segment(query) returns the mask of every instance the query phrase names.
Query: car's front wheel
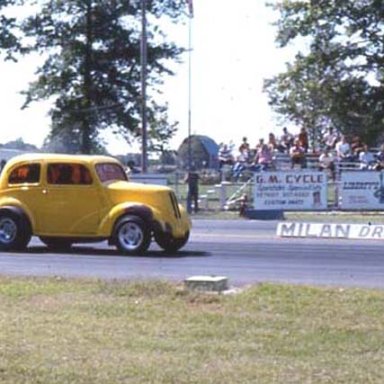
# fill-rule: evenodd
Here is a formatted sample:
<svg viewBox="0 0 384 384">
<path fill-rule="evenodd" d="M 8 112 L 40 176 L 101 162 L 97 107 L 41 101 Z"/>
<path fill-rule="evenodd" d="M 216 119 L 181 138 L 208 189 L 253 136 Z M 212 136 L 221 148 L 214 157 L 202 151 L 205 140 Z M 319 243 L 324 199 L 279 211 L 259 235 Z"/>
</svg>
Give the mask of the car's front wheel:
<svg viewBox="0 0 384 384">
<path fill-rule="evenodd" d="M 26 219 L 20 214 L 12 212 L 2 212 L 0 215 L 0 250 L 21 250 L 25 248 L 28 244 L 31 238 L 31 230 Z"/>
<path fill-rule="evenodd" d="M 136 254 L 140 255 L 146 252 L 149 247 L 151 239 L 151 232 L 149 226 L 140 217 L 128 215 L 129 216 L 125 216 L 118 221 L 115 227 L 113 238 L 115 244 L 119 251 L 125 254 Z"/>
<path fill-rule="evenodd" d="M 155 240 L 160 247 L 165 251 L 170 253 L 174 253 L 176 252 L 184 246 L 187 242 L 189 238 L 189 232 L 188 232 L 181 238 L 175 238 L 170 235 L 158 234 L 155 236 Z"/>
</svg>

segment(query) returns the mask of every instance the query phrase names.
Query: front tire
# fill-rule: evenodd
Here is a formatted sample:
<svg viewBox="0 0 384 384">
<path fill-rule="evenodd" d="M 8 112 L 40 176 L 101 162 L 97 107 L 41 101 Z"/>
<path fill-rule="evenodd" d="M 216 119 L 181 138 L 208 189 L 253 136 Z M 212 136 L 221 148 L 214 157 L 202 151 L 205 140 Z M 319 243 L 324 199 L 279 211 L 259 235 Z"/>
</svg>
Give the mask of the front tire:
<svg viewBox="0 0 384 384">
<path fill-rule="evenodd" d="M 155 239 L 157 243 L 165 252 L 174 253 L 176 252 L 184 246 L 187 242 L 189 238 L 189 230 L 185 235 L 184 237 L 180 238 L 175 238 L 170 235 L 159 234 L 155 236 Z"/>
<path fill-rule="evenodd" d="M 0 250 L 4 251 L 15 250 L 22 250 L 26 248 L 31 238 L 31 229 L 27 219 L 20 214 L 12 212 L 2 212 L 0 215 Z"/>
<path fill-rule="evenodd" d="M 114 232 L 113 238 L 115 243 L 118 250 L 124 254 L 133 255 L 141 255 L 145 253 L 148 249 L 150 244 L 151 238 L 151 233 L 150 229 L 144 220 L 136 216 L 125 216 L 117 222 Z"/>
</svg>

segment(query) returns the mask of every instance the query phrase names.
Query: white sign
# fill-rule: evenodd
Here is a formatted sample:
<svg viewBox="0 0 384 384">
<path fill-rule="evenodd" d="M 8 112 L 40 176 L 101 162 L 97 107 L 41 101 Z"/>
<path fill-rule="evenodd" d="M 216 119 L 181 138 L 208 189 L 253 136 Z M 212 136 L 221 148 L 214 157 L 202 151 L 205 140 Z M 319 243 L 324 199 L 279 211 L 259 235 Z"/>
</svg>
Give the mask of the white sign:
<svg viewBox="0 0 384 384">
<path fill-rule="evenodd" d="M 323 210 L 327 208 L 327 178 L 326 174 L 322 172 L 305 171 L 282 172 L 261 172 L 255 174 L 254 201 L 254 208 L 257 210 Z"/>
<path fill-rule="evenodd" d="M 128 174 L 128 179 L 133 182 L 148 184 L 164 185 L 166 186 L 168 182 L 167 177 L 163 175 L 153 174 Z"/>
<path fill-rule="evenodd" d="M 313 223 L 291 222 L 280 222 L 277 226 L 276 235 L 282 237 L 295 237 L 318 238 L 356 239 L 384 240 L 384 225 L 354 224 L 339 224 Z"/>
<path fill-rule="evenodd" d="M 339 192 L 341 208 L 352 210 L 357 209 L 380 210 L 384 209 L 384 185 L 383 172 L 369 171 L 357 171 L 353 172 L 341 172 L 341 180 Z"/>
</svg>

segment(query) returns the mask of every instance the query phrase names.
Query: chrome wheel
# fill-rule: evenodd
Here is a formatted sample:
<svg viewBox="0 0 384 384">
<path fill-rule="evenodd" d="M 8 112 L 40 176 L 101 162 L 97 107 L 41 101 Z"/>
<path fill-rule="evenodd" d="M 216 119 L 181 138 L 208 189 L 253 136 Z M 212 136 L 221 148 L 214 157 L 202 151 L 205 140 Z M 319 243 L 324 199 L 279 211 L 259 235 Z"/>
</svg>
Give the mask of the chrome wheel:
<svg viewBox="0 0 384 384">
<path fill-rule="evenodd" d="M 144 236 L 143 232 L 141 228 L 137 223 L 133 222 L 126 222 L 120 226 L 118 233 L 119 243 L 123 245 L 126 250 L 135 250 L 140 246 L 143 241 Z"/>
<path fill-rule="evenodd" d="M 114 236 L 114 242 L 119 250 L 123 253 L 128 254 L 143 254 L 148 249 L 151 239 L 151 233 L 149 229 L 147 224 L 140 218 L 136 216 L 127 215 L 119 220 L 115 227 Z"/>
<path fill-rule="evenodd" d="M 10 217 L 1 217 L 0 220 L 0 243 L 5 245 L 12 244 L 15 240 L 18 234 L 18 226 L 16 222 Z"/>
</svg>

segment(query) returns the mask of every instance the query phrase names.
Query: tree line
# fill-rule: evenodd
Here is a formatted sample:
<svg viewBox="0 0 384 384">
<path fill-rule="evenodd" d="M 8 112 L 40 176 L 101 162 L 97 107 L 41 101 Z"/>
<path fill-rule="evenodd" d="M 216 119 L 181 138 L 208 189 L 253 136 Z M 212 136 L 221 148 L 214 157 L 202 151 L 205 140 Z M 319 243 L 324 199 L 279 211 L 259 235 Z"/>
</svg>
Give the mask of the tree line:
<svg viewBox="0 0 384 384">
<path fill-rule="evenodd" d="M 140 21 L 141 0 L 0 0 L 0 54 L 2 59 L 16 61 L 31 54 L 42 55 L 42 63 L 36 70 L 35 77 L 24 91 L 25 101 L 23 108 L 27 108 L 31 103 L 47 99 L 52 101 L 50 132 L 43 146 L 55 151 L 98 153 L 104 151 L 102 134 L 107 131 L 120 135 L 128 142 L 141 136 L 140 47 L 141 28 Z M 264 85 L 271 107 L 286 120 L 307 128 L 313 140 L 319 139 L 325 129 L 331 126 L 345 134 L 357 134 L 371 146 L 382 140 L 384 112 L 384 8 L 382 0 L 277 0 L 270 4 L 278 14 L 276 41 L 281 48 L 299 42 L 302 47 L 283 72 L 265 81 Z M 186 0 L 146 0 L 148 16 L 148 44 L 147 81 L 150 92 L 148 96 L 148 115 L 150 147 L 161 150 L 177 129 L 177 122 L 169 122 L 167 103 L 158 102 L 164 77 L 172 74 L 172 63 L 179 61 L 184 49 L 170 40 L 166 32 L 166 23 L 182 23 L 186 16 Z"/>
<path fill-rule="evenodd" d="M 23 108 L 41 100 L 52 100 L 52 106 L 49 113 L 51 120 L 50 132 L 43 146 L 54 151 L 64 151 L 74 153 L 100 153 L 105 151 L 102 138 L 103 132 L 108 131 L 122 136 L 128 142 L 141 136 L 141 120 L 140 116 L 141 100 L 140 82 L 141 0 L 0 0 L 0 53 L 2 59 L 16 61 L 31 54 L 42 55 L 42 64 L 36 69 L 35 76 L 23 93 L 25 100 Z M 185 20 L 186 0 L 146 0 L 148 17 L 147 83 L 151 91 L 147 96 L 149 137 L 149 146 L 155 149 L 164 145 L 177 130 L 177 122 L 169 122 L 167 104 L 159 102 L 155 96 L 160 91 L 164 76 L 173 74 L 170 63 L 179 60 L 184 49 L 168 39 L 165 31 L 167 23 L 179 23 Z"/>
<path fill-rule="evenodd" d="M 360 136 L 368 145 L 374 145 L 383 140 L 384 101 L 384 5 L 382 0 L 281 0 L 268 4 L 279 14 L 275 24 L 277 29 L 276 41 L 279 47 L 286 47 L 293 43 L 300 47 L 294 59 L 286 65 L 286 70 L 270 79 L 265 80 L 264 89 L 268 93 L 270 106 L 281 116 L 301 126 L 306 127 L 315 141 L 320 137 L 327 127 L 333 127 L 343 134 Z"/>
</svg>

